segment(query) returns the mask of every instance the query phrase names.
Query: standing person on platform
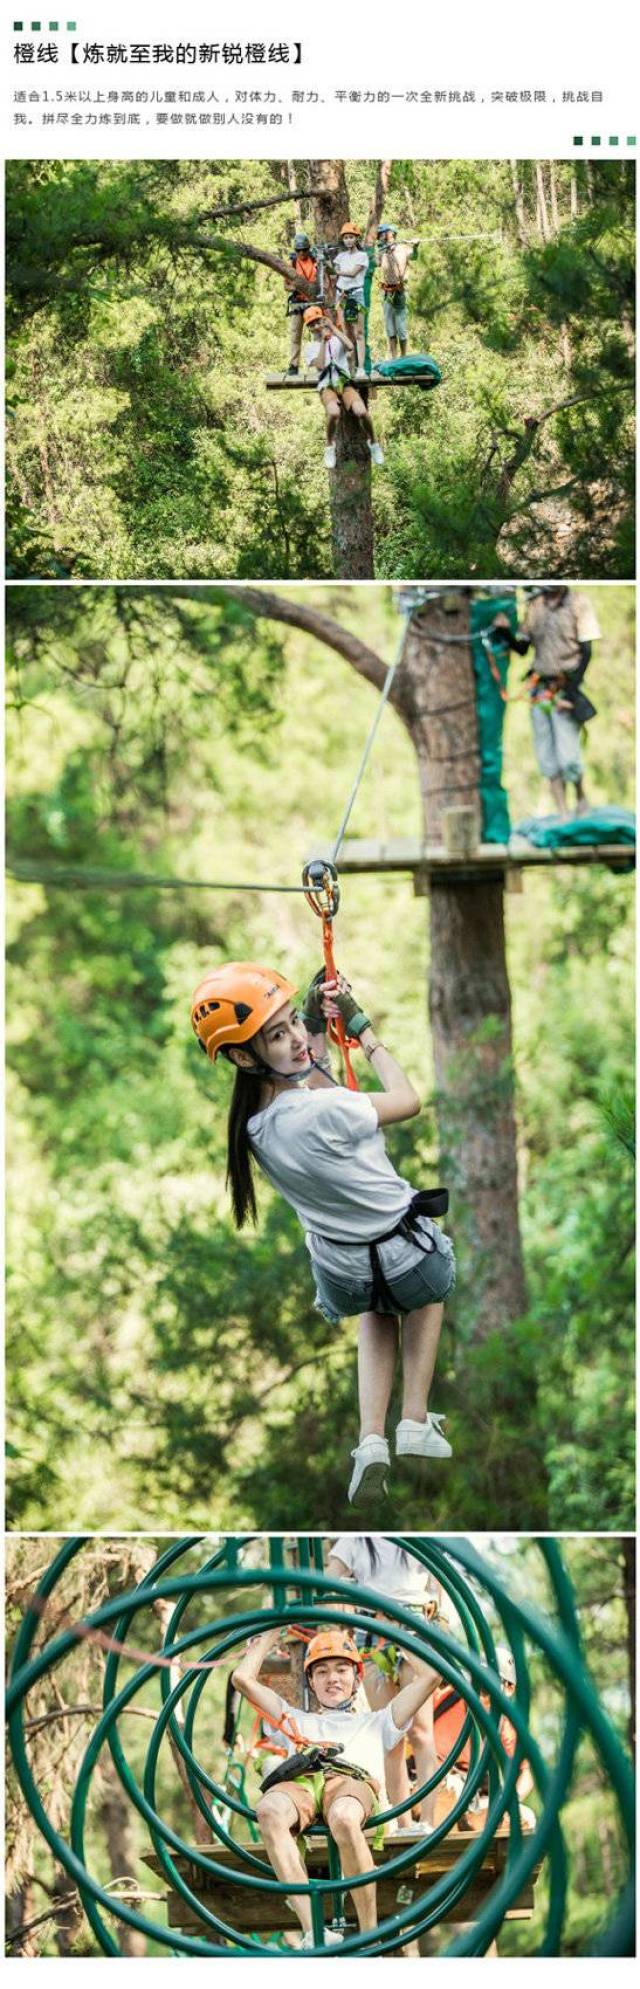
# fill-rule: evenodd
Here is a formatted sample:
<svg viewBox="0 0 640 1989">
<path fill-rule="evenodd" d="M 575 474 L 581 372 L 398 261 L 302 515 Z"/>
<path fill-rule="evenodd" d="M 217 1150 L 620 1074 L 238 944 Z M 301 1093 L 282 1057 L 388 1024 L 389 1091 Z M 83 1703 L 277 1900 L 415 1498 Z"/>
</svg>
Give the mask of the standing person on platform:
<svg viewBox="0 0 640 1989">
<path fill-rule="evenodd" d="M 383 301 L 384 322 L 390 356 L 406 355 L 408 347 L 408 301 L 406 281 L 407 268 L 417 249 L 419 238 L 415 237 L 408 242 L 398 242 L 396 229 L 392 224 L 384 223 L 378 229 L 378 262 Z"/>
<path fill-rule="evenodd" d="M 299 375 L 303 330 L 304 314 L 310 303 L 309 294 L 291 287 L 287 302 L 287 314 L 289 326 L 289 357 L 288 376 Z M 301 231 L 295 234 L 290 261 L 295 274 L 301 277 L 317 291 L 318 263 L 307 234 Z"/>
<path fill-rule="evenodd" d="M 364 285 L 369 266 L 369 251 L 362 245 L 360 231 L 350 222 L 346 222 L 340 230 L 341 248 L 334 256 L 332 264 L 336 279 L 336 306 L 343 319 L 344 324 L 353 330 L 358 370 L 363 371 L 365 363 L 365 298 Z"/>
<path fill-rule="evenodd" d="M 497 616 L 489 632 L 493 640 L 524 656 L 531 647 L 534 653 L 529 672 L 533 742 L 539 770 L 549 782 L 554 809 L 562 817 L 568 816 L 566 788 L 574 785 L 577 815 L 588 811 L 590 803 L 585 791 L 581 730 L 596 714 L 596 709 L 581 687 L 591 658 L 592 642 L 600 638 L 601 631 L 589 597 L 567 586 L 536 589 L 529 603 L 522 627 L 513 634 L 504 615 Z"/>
</svg>

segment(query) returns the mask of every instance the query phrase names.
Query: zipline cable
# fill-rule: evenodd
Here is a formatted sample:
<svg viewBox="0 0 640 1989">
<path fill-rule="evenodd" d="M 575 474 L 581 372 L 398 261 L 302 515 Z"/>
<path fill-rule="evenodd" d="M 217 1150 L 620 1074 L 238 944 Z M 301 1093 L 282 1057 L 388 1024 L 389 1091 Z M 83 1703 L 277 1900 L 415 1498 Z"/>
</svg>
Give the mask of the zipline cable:
<svg viewBox="0 0 640 1989">
<path fill-rule="evenodd" d="M 407 629 L 402 626 L 394 659 L 389 665 L 372 724 L 365 745 L 357 772 L 349 795 L 337 835 L 331 850 L 331 861 L 335 864 L 346 833 L 347 827 L 368 762 L 384 711 L 403 652 Z M 400 612 L 406 619 L 408 625 L 414 612 L 413 603 L 400 607 Z"/>
</svg>

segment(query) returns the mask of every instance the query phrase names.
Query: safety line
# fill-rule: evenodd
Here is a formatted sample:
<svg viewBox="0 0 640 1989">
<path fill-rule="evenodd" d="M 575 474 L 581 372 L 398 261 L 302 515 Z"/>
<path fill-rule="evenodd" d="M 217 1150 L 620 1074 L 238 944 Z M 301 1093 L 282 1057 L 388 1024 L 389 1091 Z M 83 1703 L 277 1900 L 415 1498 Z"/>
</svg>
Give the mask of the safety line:
<svg viewBox="0 0 640 1989">
<path fill-rule="evenodd" d="M 177 877 L 160 877 L 151 873 L 123 872 L 89 868 L 76 869 L 70 866 L 50 866 L 16 859 L 6 865 L 7 874 L 19 882 L 41 883 L 44 887 L 70 885 L 86 888 L 96 887 L 104 890 L 136 888 L 143 889 L 183 889 L 205 891 L 305 894 L 302 886 L 264 883 L 204 881 Z"/>
<path fill-rule="evenodd" d="M 374 717 L 334 844 L 331 851 L 331 861 L 335 864 L 346 833 L 347 827 L 364 774 L 403 651 L 406 631 L 403 625 L 399 638 L 395 658 L 389 665 Z M 407 608 L 401 608 L 400 612 L 407 617 L 407 627 L 414 611 L 412 604 Z"/>
</svg>

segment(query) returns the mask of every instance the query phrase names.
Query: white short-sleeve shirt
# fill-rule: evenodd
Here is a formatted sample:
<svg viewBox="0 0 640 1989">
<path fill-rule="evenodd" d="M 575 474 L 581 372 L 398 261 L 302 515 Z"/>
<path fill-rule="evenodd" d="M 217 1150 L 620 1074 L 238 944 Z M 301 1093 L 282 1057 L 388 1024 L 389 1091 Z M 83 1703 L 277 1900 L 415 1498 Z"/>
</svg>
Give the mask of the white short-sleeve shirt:
<svg viewBox="0 0 640 1989">
<path fill-rule="evenodd" d="M 384 1753 L 397 1746 L 399 1738 L 408 1731 L 411 1720 L 402 1725 L 394 1721 L 391 1705 L 377 1711 L 327 1710 L 312 1712 L 291 1705 L 285 1700 L 281 1700 L 283 1711 L 290 1715 L 302 1736 L 311 1741 L 321 1740 L 341 1744 L 345 1761 L 362 1768 L 383 1788 L 385 1780 Z M 289 1754 L 299 1751 L 288 1736 L 278 1733 L 279 1744 L 285 1745 Z"/>
<path fill-rule="evenodd" d="M 383 1599 L 395 1601 L 406 1607 L 424 1606 L 440 1593 L 436 1580 L 422 1563 L 408 1553 L 403 1557 L 402 1551 L 385 1537 L 376 1535 L 374 1539 L 375 1561 L 373 1568 L 365 1537 L 348 1534 L 340 1537 L 332 1543 L 331 1555 L 343 1563 L 357 1584 L 372 1590 Z"/>
</svg>

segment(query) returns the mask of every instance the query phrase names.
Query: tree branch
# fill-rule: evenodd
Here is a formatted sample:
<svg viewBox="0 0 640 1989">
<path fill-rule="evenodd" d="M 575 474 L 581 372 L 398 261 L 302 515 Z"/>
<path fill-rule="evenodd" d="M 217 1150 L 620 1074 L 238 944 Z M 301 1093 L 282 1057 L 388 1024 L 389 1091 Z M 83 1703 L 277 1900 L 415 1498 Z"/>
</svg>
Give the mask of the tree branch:
<svg viewBox="0 0 640 1989">
<path fill-rule="evenodd" d="M 314 288 L 287 263 L 271 252 L 257 248 L 251 244 L 215 235 L 203 237 L 186 228 L 172 231 L 171 244 L 183 248 L 187 248 L 200 253 L 221 252 L 233 259 L 245 258 L 269 268 L 281 277 L 290 288 L 294 287 L 313 301 L 316 295 Z"/>
<path fill-rule="evenodd" d="M 377 689 L 382 689 L 385 679 L 387 666 L 379 655 L 332 618 L 314 609 L 304 606 L 297 600 L 291 600 L 259 588 L 233 584 L 225 586 L 225 593 L 238 600 L 257 615 L 302 629 L 346 659 L 358 673 Z"/>
<path fill-rule="evenodd" d="M 303 188 L 292 188 L 286 192 L 261 200 L 240 202 L 232 205 L 203 210 L 203 220 L 219 220 L 227 216 L 242 215 L 264 209 L 272 208 L 279 204 L 297 200 L 310 198 L 310 190 Z"/>
</svg>

